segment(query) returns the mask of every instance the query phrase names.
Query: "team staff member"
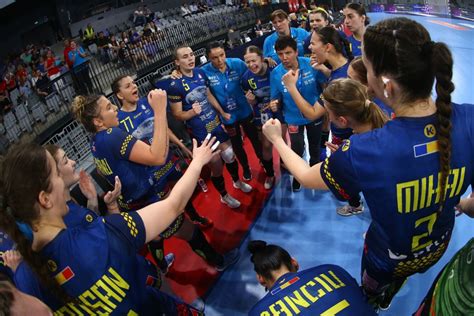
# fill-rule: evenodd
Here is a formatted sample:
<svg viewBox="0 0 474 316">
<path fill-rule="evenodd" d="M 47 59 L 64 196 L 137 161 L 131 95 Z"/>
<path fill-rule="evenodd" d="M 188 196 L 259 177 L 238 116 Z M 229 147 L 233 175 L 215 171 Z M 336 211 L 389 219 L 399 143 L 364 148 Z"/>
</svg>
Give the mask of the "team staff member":
<svg viewBox="0 0 474 316">
<path fill-rule="evenodd" d="M 153 111 L 146 97 L 140 98 L 138 88 L 131 76 L 124 75 L 116 78 L 111 85 L 112 91 L 117 97 L 122 106 L 118 112 L 119 123 L 119 127 L 136 138 L 145 142 L 151 144 L 153 135 L 154 121 Z M 165 197 L 169 189 L 169 184 L 175 182 L 182 174 L 181 166 L 185 165 L 186 163 L 175 158 L 172 151 L 168 151 L 168 155 L 164 164 L 156 168 L 155 172 L 160 176 L 154 179 L 160 189 L 159 197 Z M 185 212 L 194 223 L 206 228 L 213 225 L 207 218 L 201 216 L 194 207 L 190 200 L 185 209 Z M 168 128 L 169 140 L 180 148 L 186 154 L 191 157 L 189 149 L 176 137 L 172 131 Z M 162 146 L 169 146 L 165 142 Z"/>
<path fill-rule="evenodd" d="M 215 136 L 220 143 L 221 157 L 216 157 L 210 162 L 211 174 L 211 180 L 221 197 L 221 202 L 227 205 L 231 208 L 239 208 L 240 202 L 231 196 L 226 190 L 224 178 L 222 174 L 223 169 L 222 160 L 224 161 L 229 172 L 233 180 L 233 187 L 247 193 L 253 190 L 251 186 L 240 180 L 239 175 L 239 168 L 228 135 L 222 127 L 218 115 L 210 103 L 209 100 L 214 98 L 206 85 L 206 76 L 202 70 L 195 67 L 195 55 L 191 48 L 187 46 L 180 46 L 174 50 L 175 63 L 181 75 L 181 79 L 175 79 L 171 82 L 168 90 L 168 94 L 172 113 L 178 120 L 185 121 L 187 126 L 195 138 L 200 142 L 204 140 L 208 134 Z"/>
<path fill-rule="evenodd" d="M 272 66 L 274 63 L 278 64 L 282 62 L 275 48 L 275 44 L 279 38 L 288 36 L 293 38 L 297 42 L 298 50 L 298 55 L 303 57 L 304 53 L 304 42 L 306 38 L 311 34 L 302 28 L 296 28 L 290 27 L 290 21 L 287 13 L 280 9 L 271 13 L 270 19 L 274 28 L 275 28 L 275 32 L 266 38 L 264 42 L 263 49 L 263 53 Z"/>
<path fill-rule="evenodd" d="M 364 62 L 368 71 L 368 82 L 378 98 L 385 97 L 389 106 L 394 110 L 396 117 L 382 128 L 362 134 L 354 135 L 337 151 L 322 163 L 310 167 L 281 140 L 279 121 L 273 120 L 267 122 L 263 129 L 278 151 L 292 174 L 307 187 L 331 190 L 338 198 L 347 200 L 362 191 L 371 212 L 372 222 L 366 234 L 361 273 L 363 287 L 375 306 L 388 307 L 392 299 L 408 276 L 418 272 L 424 272 L 439 260 L 448 245 L 454 223 L 454 207 L 468 186 L 474 184 L 474 106 L 451 104 L 453 62 L 450 51 L 445 44 L 433 42 L 425 28 L 414 21 L 404 18 L 385 20 L 368 28 L 364 36 Z M 431 91 L 436 78 L 437 100 L 431 100 Z"/>
<path fill-rule="evenodd" d="M 262 162 L 267 176 L 264 183 L 264 188 L 268 190 L 272 188 L 275 180 L 273 166 L 273 149 L 272 145 L 261 132 L 262 125 L 270 118 L 278 118 L 283 121 L 283 116 L 280 110 L 274 114 L 269 108 L 270 96 L 270 74 L 272 70 L 264 59 L 262 51 L 256 46 L 248 46 L 245 52 L 244 59 L 248 69 L 243 75 L 241 79 L 241 84 L 244 91 L 246 91 L 246 97 L 250 105 L 252 105 L 254 118 L 252 122 L 258 128 L 259 134 L 259 138 L 262 144 Z M 285 128 L 282 135 L 286 135 L 286 130 Z"/>
<path fill-rule="evenodd" d="M 251 259 L 259 282 L 268 292 L 249 312 L 249 316 L 268 316 L 282 313 L 286 315 L 335 315 L 368 316 L 376 314 L 368 304 L 359 286 L 355 280 L 349 273 L 339 266 L 327 264 L 314 267 L 298 272 L 299 268 L 298 263 L 286 250 L 276 245 L 268 245 L 265 241 L 255 240 L 248 243 L 248 249 L 251 254 Z M 298 297 L 298 304 L 291 303 L 294 297 Z"/>
<path fill-rule="evenodd" d="M 146 205 L 158 201 L 161 187 L 154 185 L 154 179 L 158 176 L 152 166 L 161 166 L 167 158 L 167 146 L 161 146 L 162 143 L 168 144 L 166 111 L 167 101 L 166 92 L 162 90 L 152 90 L 147 97 L 154 112 L 154 129 L 151 146 L 126 133 L 118 127 L 119 123 L 117 113 L 117 109 L 108 99 L 103 96 L 76 97 L 73 104 L 73 111 L 76 117 L 92 135 L 91 148 L 95 163 L 100 173 L 104 175 L 109 182 L 113 181 L 115 176 L 119 176 L 122 183 L 122 194 L 126 202 L 135 205 Z M 180 215 L 165 232 L 161 233 L 161 238 L 169 238 L 175 236 L 186 241 L 196 253 L 221 272 L 230 264 L 235 262 L 239 256 L 238 251 L 233 249 L 226 258 L 214 250 L 198 227 L 194 225 L 184 215 Z"/>
<path fill-rule="evenodd" d="M 351 45 L 352 56 L 356 57 L 361 56 L 362 54 L 361 42 L 365 31 L 367 26 L 370 22 L 370 20 L 366 13 L 365 9 L 362 4 L 356 3 L 348 3 L 345 7 L 343 11 L 344 17 L 344 23 L 347 28 L 352 32 L 352 35 L 348 36 L 347 39 Z"/>
<path fill-rule="evenodd" d="M 237 58 L 226 58 L 224 47 L 218 42 L 212 42 L 207 46 L 206 50 L 210 63 L 206 64 L 202 68 L 207 78 L 210 91 L 213 97 L 208 98 L 211 104 L 217 111 L 221 115 L 222 121 L 230 137 L 234 152 L 243 168 L 243 176 L 244 180 L 250 180 L 252 176 L 246 153 L 243 146 L 241 131 L 241 125 L 250 141 L 258 159 L 262 162 L 262 153 L 261 144 L 258 138 L 258 132 L 256 128 L 252 123 L 253 116 L 252 109 L 247 100 L 240 84 L 240 79 L 247 69 L 245 63 L 241 60 Z"/>
<path fill-rule="evenodd" d="M 68 54 L 69 59 L 73 66 L 72 70 L 74 74 L 74 79 L 76 80 L 76 84 L 79 89 L 79 92 L 85 94 L 89 93 L 93 93 L 93 85 L 90 76 L 89 69 L 89 65 L 87 59 L 87 53 L 82 47 L 78 47 L 75 41 L 70 41 L 70 47 L 71 49 Z"/>
<path fill-rule="evenodd" d="M 136 269 L 136 252 L 147 242 L 154 239 L 172 223 L 182 212 L 187 201 L 191 196 L 202 168 L 212 157 L 213 141 L 204 143 L 201 147 L 194 146 L 194 158 L 186 173 L 166 200 L 155 203 L 135 212 L 109 215 L 88 225 L 67 229 L 62 217 L 68 212 L 64 182 L 60 176 L 54 158 L 43 148 L 35 144 L 29 144 L 11 149 L 5 158 L 4 165 L 1 175 L 2 190 L 1 225 L 12 236 L 22 256 L 39 277 L 42 284 L 61 301 L 61 305 L 52 306 L 53 311 L 64 314 L 92 314 L 105 313 L 114 315 L 139 314 L 151 314 L 190 315 L 193 311 L 186 305 L 151 287 L 144 286 L 141 272 Z M 33 233 L 33 240 L 29 241 L 16 225 L 15 220 L 21 221 L 31 226 Z M 106 296 L 93 294 L 95 290 L 109 295 Z"/>
<path fill-rule="evenodd" d="M 298 155 L 302 156 L 305 148 L 304 136 L 306 131 L 308 139 L 310 159 L 310 165 L 316 164 L 320 158 L 320 146 L 322 119 L 308 119 L 301 111 L 297 105 L 292 95 L 292 90 L 297 90 L 299 95 L 310 104 L 314 104 L 318 99 L 320 95 L 320 83 L 325 82 L 326 79 L 322 73 L 312 68 L 309 58 L 303 57 L 298 57 L 297 43 L 292 37 L 281 37 L 276 41 L 275 48 L 282 61 L 271 73 L 270 77 L 271 97 L 271 102 L 270 106 L 273 111 L 277 111 L 279 105 L 282 105 L 282 109 L 285 121 L 288 125 L 288 130 L 292 148 Z M 283 83 L 283 76 L 289 72 L 297 73 L 295 86 L 289 86 Z M 300 183 L 294 178 L 292 186 L 293 191 L 300 191 Z M 323 116 L 323 111 L 319 117 Z"/>
</svg>

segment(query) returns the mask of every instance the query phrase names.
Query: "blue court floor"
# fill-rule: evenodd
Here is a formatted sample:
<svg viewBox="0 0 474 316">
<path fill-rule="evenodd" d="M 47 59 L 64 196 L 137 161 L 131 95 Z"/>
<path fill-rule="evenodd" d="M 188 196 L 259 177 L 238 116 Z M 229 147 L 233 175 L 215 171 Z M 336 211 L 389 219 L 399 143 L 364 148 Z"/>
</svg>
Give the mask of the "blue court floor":
<svg viewBox="0 0 474 316">
<path fill-rule="evenodd" d="M 292 256 L 298 260 L 301 269 L 327 263 L 340 265 L 359 281 L 360 264 L 363 242 L 363 235 L 370 222 L 370 215 L 368 209 L 362 215 L 345 218 L 336 214 L 336 207 L 343 204 L 334 198 L 330 192 L 319 191 L 304 189 L 297 193 L 290 192 L 291 176 L 285 172 L 267 202 L 260 216 L 241 245 L 241 259 L 236 265 L 226 271 L 208 294 L 206 301 L 206 315 L 246 315 L 248 310 L 266 293 L 257 282 L 246 246 L 250 240 L 259 239 L 280 245 L 288 250 Z M 448 44 L 454 56 L 455 65 L 454 74 L 456 89 L 453 95 L 453 103 L 474 103 L 474 68 L 471 63 L 474 52 L 474 23 L 466 21 L 433 17 L 406 16 L 423 24 L 429 31 L 434 41 L 442 41 Z M 457 218 L 449 248 L 438 264 L 425 273 L 412 276 L 395 298 L 390 309 L 380 314 L 397 316 L 410 315 L 416 310 L 439 271 L 449 260 L 455 252 L 474 236 L 474 221 L 464 215 Z M 381 14 L 370 14 L 373 23 L 396 15 Z"/>
</svg>

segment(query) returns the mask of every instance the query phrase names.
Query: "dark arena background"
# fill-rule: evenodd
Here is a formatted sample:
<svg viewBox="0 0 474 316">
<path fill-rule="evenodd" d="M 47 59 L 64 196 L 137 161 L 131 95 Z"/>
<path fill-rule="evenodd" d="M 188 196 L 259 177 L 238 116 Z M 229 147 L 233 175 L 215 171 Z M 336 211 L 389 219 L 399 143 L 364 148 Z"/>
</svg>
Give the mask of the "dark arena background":
<svg viewBox="0 0 474 316">
<path fill-rule="evenodd" d="M 330 13 L 334 26 L 349 35 L 350 31 L 344 28 L 343 8 L 348 2 L 340 0 L 305 1 L 229 0 L 174 1 L 94 0 L 0 0 L 0 32 L 2 38 L 0 48 L 0 154 L 5 155 L 10 147 L 30 143 L 59 145 L 76 164 L 76 169 L 89 173 L 100 198 L 112 187 L 96 168 L 90 149 L 91 136 L 73 116 L 70 109 L 73 99 L 80 94 L 102 94 L 119 107 L 120 102 L 111 90 L 111 82 L 119 76 L 128 75 L 134 79 L 140 96 L 145 96 L 153 89 L 168 89 L 171 72 L 176 68 L 172 54 L 175 47 L 185 45 L 191 47 L 196 57 L 196 68 L 209 63 L 205 48 L 210 42 L 219 41 L 224 45 L 227 58 L 243 58 L 245 49 L 252 44 L 262 48 L 265 39 L 274 32 L 270 18 L 271 13 L 278 9 L 295 14 L 295 27 L 304 27 L 307 18 L 304 8 L 319 7 Z M 362 215 L 340 217 L 335 210 L 344 204 L 329 192 L 304 188 L 297 193 L 292 190 L 292 175 L 280 165 L 279 154 L 273 149 L 275 184 L 269 191 L 264 188 L 265 173 L 245 132 L 243 138 L 253 178 L 247 182 L 254 188 L 249 195 L 227 184 L 230 193 L 242 203 L 237 212 L 220 202 L 220 195 L 212 184 L 209 169 L 204 168 L 192 199 L 194 205 L 201 215 L 212 220 L 213 226 L 204 230 L 205 237 L 218 252 L 225 253 L 236 247 L 240 252 L 240 260 L 221 273 L 196 254 L 185 241 L 173 237 L 164 241 L 165 254 L 174 253 L 174 263 L 163 277 L 162 291 L 178 297 L 188 304 L 205 305 L 205 315 L 245 315 L 268 292 L 258 283 L 247 246 L 250 240 L 263 240 L 283 247 L 298 261 L 300 270 L 323 264 L 340 265 L 360 283 L 361 254 L 364 250 L 364 236 L 372 220 L 367 204 Z M 399 0 L 362 1 L 372 25 L 382 20 L 395 17 L 406 17 L 424 25 L 434 41 L 446 42 L 453 55 L 454 61 L 453 81 L 456 88 L 451 96 L 454 103 L 474 103 L 474 0 Z M 425 297 L 439 272 L 474 235 L 473 222 L 465 215 L 456 217 L 450 243 L 443 257 L 429 271 L 411 276 L 395 298 L 388 310 L 378 312 L 382 315 L 412 315 Z M 81 66 L 88 69 L 88 75 L 78 75 L 68 57 L 70 41 L 83 48 L 87 58 Z M 185 145 L 191 148 L 191 140 L 184 124 L 174 118 L 168 110 L 168 126 Z M 294 303 L 286 311 L 274 309 L 273 315 L 292 315 L 305 308 Z M 72 196 L 81 206 L 88 204 L 78 185 L 72 189 Z M 471 264 L 470 277 L 470 315 L 474 315 L 473 268 Z M 176 157 L 185 157 L 182 149 L 171 145 Z M 224 176 L 229 184 L 232 178 L 226 170 Z M 153 261 L 152 256 L 143 249 L 142 254 Z M 106 208 L 99 197 L 99 209 Z M 466 150 L 472 150 L 472 144 L 466 144 Z M 464 198 L 473 190 L 469 186 Z"/>
</svg>

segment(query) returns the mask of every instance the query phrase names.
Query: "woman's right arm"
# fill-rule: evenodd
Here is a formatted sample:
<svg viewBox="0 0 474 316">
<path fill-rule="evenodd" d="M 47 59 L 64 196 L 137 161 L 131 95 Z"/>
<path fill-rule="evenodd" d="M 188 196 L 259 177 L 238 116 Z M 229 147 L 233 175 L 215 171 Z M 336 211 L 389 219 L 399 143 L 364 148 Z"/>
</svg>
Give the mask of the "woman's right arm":
<svg viewBox="0 0 474 316">
<path fill-rule="evenodd" d="M 137 211 L 143 222 L 146 233 L 146 242 L 153 240 L 171 224 L 183 211 L 186 204 L 191 197 L 201 172 L 202 167 L 208 163 L 220 151 L 212 152 L 216 148 L 215 137 L 208 141 L 210 134 L 199 148 L 195 139 L 193 141 L 193 159 L 186 171 L 179 181 L 175 185 L 170 194 L 166 199 L 148 206 Z"/>
<path fill-rule="evenodd" d="M 137 141 L 133 147 L 130 154 L 130 160 L 139 164 L 155 166 L 164 164 L 168 155 L 169 146 L 168 131 L 168 127 L 166 115 L 167 98 L 166 91 L 159 89 L 160 90 L 154 89 L 148 95 L 148 100 L 154 112 L 154 126 L 153 139 L 151 145 L 149 145 L 141 141 Z"/>
<path fill-rule="evenodd" d="M 263 132 L 267 138 L 271 142 L 290 172 L 304 187 L 314 189 L 323 189 L 327 190 L 328 188 L 321 176 L 320 172 L 321 166 L 321 162 L 311 167 L 310 167 L 307 162 L 294 152 L 284 141 L 281 135 L 281 123 L 276 119 L 270 119 L 263 127 Z"/>
</svg>

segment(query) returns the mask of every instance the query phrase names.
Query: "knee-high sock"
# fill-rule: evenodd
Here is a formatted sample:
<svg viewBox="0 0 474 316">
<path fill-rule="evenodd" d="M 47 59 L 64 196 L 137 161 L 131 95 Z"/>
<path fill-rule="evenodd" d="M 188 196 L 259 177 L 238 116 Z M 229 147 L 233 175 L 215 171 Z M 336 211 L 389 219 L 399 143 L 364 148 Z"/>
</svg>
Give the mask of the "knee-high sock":
<svg viewBox="0 0 474 316">
<path fill-rule="evenodd" d="M 148 249 L 150 252 L 158 267 L 162 270 L 166 270 L 167 268 L 167 264 L 164 257 L 164 244 L 163 239 L 159 240 L 153 240 L 148 243 Z"/>
<path fill-rule="evenodd" d="M 231 163 L 225 163 L 225 165 L 231 176 L 234 182 L 238 181 L 239 179 L 238 169 L 239 169 L 238 165 L 237 160 L 235 160 Z"/>
<path fill-rule="evenodd" d="M 216 177 L 211 177 L 211 180 L 214 186 L 221 196 L 223 197 L 228 194 L 225 188 L 225 183 L 223 175 Z"/>
<path fill-rule="evenodd" d="M 198 220 L 202 217 L 200 215 L 194 207 L 191 201 L 188 201 L 188 202 L 185 207 L 185 211 L 187 215 L 188 215 L 192 222 L 193 221 Z"/>
<path fill-rule="evenodd" d="M 269 177 L 273 177 L 274 175 L 273 162 L 273 158 L 272 158 L 268 160 L 262 160 L 262 163 L 265 170 L 267 176 Z"/>
<path fill-rule="evenodd" d="M 222 255 L 216 252 L 213 247 L 209 244 L 204 235 L 197 227 L 195 227 L 192 238 L 188 242 L 192 249 L 197 254 L 209 263 L 215 266 L 222 264 L 224 259 Z"/>
</svg>

